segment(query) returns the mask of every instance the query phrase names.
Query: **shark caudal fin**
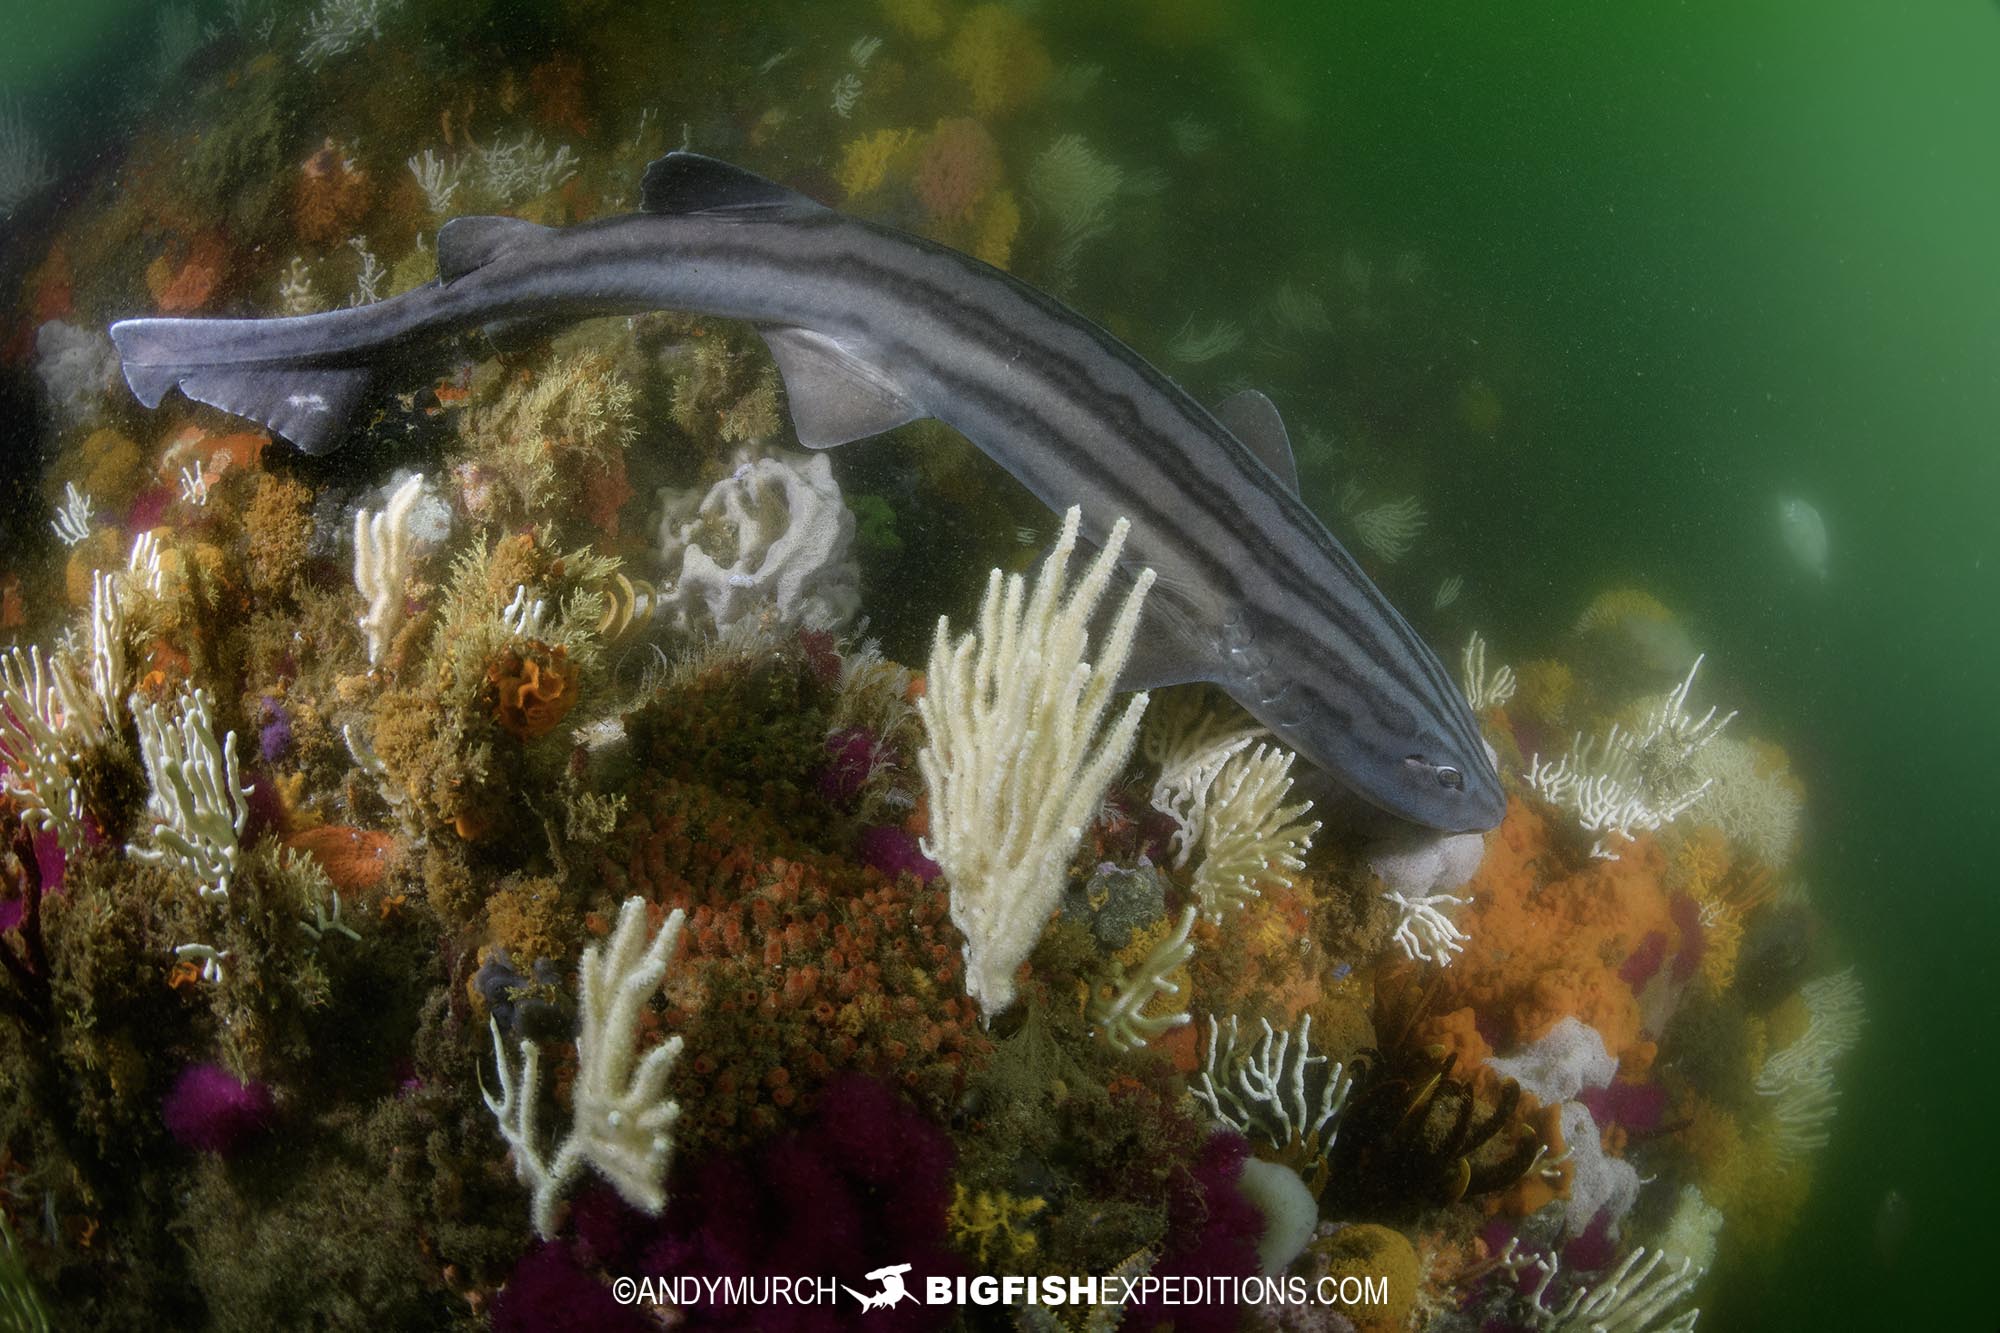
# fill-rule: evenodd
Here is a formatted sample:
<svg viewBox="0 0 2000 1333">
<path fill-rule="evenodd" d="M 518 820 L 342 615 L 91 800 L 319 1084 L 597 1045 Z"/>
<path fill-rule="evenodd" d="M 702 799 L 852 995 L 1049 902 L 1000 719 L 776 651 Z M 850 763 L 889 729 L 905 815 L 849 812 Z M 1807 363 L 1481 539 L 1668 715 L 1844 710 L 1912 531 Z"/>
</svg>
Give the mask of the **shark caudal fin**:
<svg viewBox="0 0 2000 1333">
<path fill-rule="evenodd" d="M 213 350 L 220 334 L 243 321 L 142 318 L 113 323 L 109 332 L 122 360 L 126 381 L 136 398 L 148 408 L 156 407 L 168 391 L 177 386 L 186 397 L 263 424 L 309 454 L 321 454 L 336 447 L 351 414 L 367 391 L 372 372 L 367 367 L 302 365 L 284 361 L 252 362 L 216 359 Z"/>
</svg>

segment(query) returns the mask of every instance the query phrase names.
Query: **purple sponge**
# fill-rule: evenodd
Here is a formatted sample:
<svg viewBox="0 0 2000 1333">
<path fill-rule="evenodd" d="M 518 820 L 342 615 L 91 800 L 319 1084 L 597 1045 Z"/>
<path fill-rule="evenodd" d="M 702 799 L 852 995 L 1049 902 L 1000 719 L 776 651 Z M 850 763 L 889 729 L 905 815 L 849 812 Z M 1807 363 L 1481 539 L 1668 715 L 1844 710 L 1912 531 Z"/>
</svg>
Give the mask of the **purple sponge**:
<svg viewBox="0 0 2000 1333">
<path fill-rule="evenodd" d="M 183 1071 L 164 1102 L 163 1113 L 167 1129 L 178 1142 L 188 1148 L 227 1157 L 269 1126 L 275 1110 L 269 1087 L 259 1082 L 243 1083 L 219 1065 L 205 1063 L 191 1066 Z"/>
</svg>

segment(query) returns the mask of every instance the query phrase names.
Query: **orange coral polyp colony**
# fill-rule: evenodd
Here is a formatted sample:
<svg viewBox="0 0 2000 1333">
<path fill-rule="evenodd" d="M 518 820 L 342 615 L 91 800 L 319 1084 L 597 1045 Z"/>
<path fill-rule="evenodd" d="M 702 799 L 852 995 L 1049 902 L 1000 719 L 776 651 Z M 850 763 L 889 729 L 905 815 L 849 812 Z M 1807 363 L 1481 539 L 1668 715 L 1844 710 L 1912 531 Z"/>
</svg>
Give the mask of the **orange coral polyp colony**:
<svg viewBox="0 0 2000 1333">
<path fill-rule="evenodd" d="M 1440 1013 L 1470 1005 L 1495 1032 L 1504 1052 L 1538 1039 L 1565 1016 L 1574 1015 L 1600 1033 L 1609 1052 L 1637 1068 L 1650 1061 L 1652 1046 L 1642 1024 L 1639 1000 L 1618 970 L 1652 933 L 1665 935 L 1669 957 L 1681 946 L 1662 883 L 1666 864 L 1657 842 L 1648 836 L 1624 847 L 1617 861 L 1581 859 L 1551 827 L 1547 816 L 1515 796 L 1500 827 L 1489 839 L 1485 860 L 1463 894 L 1472 900 L 1458 920 L 1472 938 L 1465 953 L 1441 973 Z"/>
</svg>

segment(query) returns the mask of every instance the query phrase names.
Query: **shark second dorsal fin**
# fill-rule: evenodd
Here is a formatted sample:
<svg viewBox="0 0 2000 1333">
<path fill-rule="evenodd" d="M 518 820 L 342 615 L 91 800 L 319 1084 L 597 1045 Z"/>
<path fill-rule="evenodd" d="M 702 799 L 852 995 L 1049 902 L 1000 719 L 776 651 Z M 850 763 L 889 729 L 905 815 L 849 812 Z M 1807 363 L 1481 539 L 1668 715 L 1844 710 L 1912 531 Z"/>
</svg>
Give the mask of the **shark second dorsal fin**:
<svg viewBox="0 0 2000 1333">
<path fill-rule="evenodd" d="M 829 448 L 888 431 L 925 415 L 884 371 L 846 351 L 836 340 L 811 330 L 785 326 L 760 326 L 760 331 L 781 371 L 797 436 L 802 444 L 815 449 Z"/>
<path fill-rule="evenodd" d="M 657 159 L 647 167 L 642 180 L 640 206 L 642 212 L 658 214 L 735 213 L 766 215 L 776 212 L 819 211 L 823 207 L 808 197 L 734 165 L 693 153 L 677 151 Z"/>
<path fill-rule="evenodd" d="M 1276 407 L 1266 395 L 1254 389 L 1245 389 L 1227 398 L 1213 409 L 1212 415 L 1275 475 L 1288 491 L 1297 496 L 1299 488 L 1297 470 L 1286 428 Z"/>
<path fill-rule="evenodd" d="M 443 225 L 437 234 L 436 251 L 439 281 L 447 284 L 485 265 L 501 254 L 528 239 L 549 234 L 551 229 L 519 218 L 491 215 L 456 217 Z"/>
</svg>

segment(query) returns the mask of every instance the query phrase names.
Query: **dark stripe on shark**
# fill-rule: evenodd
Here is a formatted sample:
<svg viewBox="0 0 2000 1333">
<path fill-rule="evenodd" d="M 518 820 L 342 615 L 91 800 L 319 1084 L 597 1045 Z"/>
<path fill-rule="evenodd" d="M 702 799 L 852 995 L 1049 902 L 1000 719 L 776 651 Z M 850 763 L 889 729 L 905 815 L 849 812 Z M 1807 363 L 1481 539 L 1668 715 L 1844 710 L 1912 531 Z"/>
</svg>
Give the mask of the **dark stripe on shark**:
<svg viewBox="0 0 2000 1333">
<path fill-rule="evenodd" d="M 1208 565 L 1200 573 L 1254 601 L 1273 631 L 1283 632 L 1286 617 L 1317 611 L 1311 578 L 1283 543 L 1268 539 L 1263 525 L 1235 502 L 1232 485 L 1255 488 L 1262 465 L 1231 444 L 1213 419 L 1184 397 L 1136 355 L 1094 325 L 1058 316 L 1061 308 L 1025 287 L 954 253 L 902 241 L 907 246 L 1030 308 L 1050 325 L 1042 337 L 1017 342 L 1041 379 L 1056 386 L 1078 415 L 1102 422 L 1099 445 L 1126 446 L 1141 436 L 1154 447 L 1154 463 L 1178 462 L 1209 484 L 1184 493 L 1174 513 L 1153 504 L 1143 490 L 1128 487 L 1129 469 L 1091 450 L 1070 454 L 1069 465 L 1100 490 L 1122 496 L 1120 510 L 1163 531 L 1187 523 L 1186 499 L 1197 498 L 1217 537 L 1242 544 L 1269 581 L 1242 584 L 1228 563 L 1210 558 L 1218 542 L 1197 540 L 1182 547 L 1183 557 Z M 824 284 L 830 271 L 838 285 L 855 289 L 858 304 L 881 303 L 883 295 L 920 310 L 962 342 L 992 351 L 992 332 L 1019 316 L 881 261 L 880 251 L 899 242 L 861 227 L 824 227 L 832 246 L 816 253 L 799 246 L 782 255 L 768 246 L 721 244 L 683 246 L 679 261 L 710 263 Z M 903 340 L 903 351 L 965 401 L 982 401 L 988 417 L 1011 421 L 1014 429 L 1056 439 L 1061 425 L 1022 401 L 989 392 L 983 380 L 951 374 L 949 359 L 930 355 L 921 344 Z M 1336 588 L 1329 602 L 1331 627 L 1368 652 L 1371 662 L 1412 659 L 1389 650 L 1409 647 L 1408 629 Z M 614 290 L 617 265 L 631 262 L 619 246 L 585 246 L 587 269 L 574 275 L 603 291 Z M 1090 366 L 1059 344 L 1078 335 L 1139 384 L 1143 399 L 1093 373 Z M 1374 687 L 1357 691 L 1380 730 L 1407 728 L 1413 717 Z M 429 316 L 394 322 L 383 341 L 414 337 L 460 302 L 445 301 Z M 1175 428 L 1192 432 L 1214 447 L 1198 452 L 1182 447 Z M 1344 715 L 1332 696 L 1307 685 L 1317 704 Z M 1346 552 L 1322 538 L 1319 551 L 1345 566 Z M 1338 672 L 1348 688 L 1376 685 L 1373 678 Z M 1225 476 L 1202 467 L 1204 460 L 1225 465 Z M 1427 670 L 1432 688 L 1454 688 Z M 1401 685 L 1423 696 L 1420 684 L 1402 677 Z M 1299 635 L 1292 647 L 1310 648 L 1311 636 Z M 1432 668 L 1428 653 L 1414 655 L 1418 666 Z M 588 239 L 614 242 L 617 237 L 604 231 Z M 1154 418 L 1160 408 L 1171 416 L 1166 423 Z M 1299 535 L 1320 537 L 1309 525 Z"/>
<path fill-rule="evenodd" d="M 671 156 L 648 171 L 648 214 L 556 231 L 495 218 L 454 222 L 438 247 L 445 282 L 369 308 L 293 320 L 219 322 L 205 340 L 201 321 L 136 321 L 114 330 L 133 386 L 154 398 L 175 376 L 222 407 L 283 393 L 287 371 L 295 366 L 307 389 L 335 382 L 343 367 L 367 367 L 384 345 L 514 317 L 677 308 L 760 323 L 776 337 L 796 325 L 846 348 L 866 375 L 885 374 L 915 407 L 953 424 L 1056 509 L 1081 499 L 1098 525 L 1121 513 L 1135 524 L 1127 562 L 1161 569 L 1155 596 L 1169 622 L 1188 619 L 1210 654 L 1207 671 L 1290 742 L 1398 814 L 1444 828 L 1489 827 L 1500 815 L 1500 792 L 1456 682 L 1342 548 L 1269 468 L 1163 374 L 1110 334 L 1049 297 L 970 258 L 923 240 L 830 213 L 725 165 Z M 1429 789 L 1402 764 L 1403 747 L 1467 773 L 1462 801 Z M 324 415 L 308 423 L 319 449 L 338 441 Z M 729 176 L 722 203 L 700 197 L 719 172 Z"/>
<path fill-rule="evenodd" d="M 1068 398 L 1088 414 L 1113 420 L 1107 438 L 1150 436 L 1146 442 L 1172 452 L 1177 463 L 1197 465 L 1200 455 L 1183 448 L 1173 431 L 1147 419 L 1146 404 L 1093 376 L 1080 362 L 1049 350 L 1045 341 L 1039 363 L 1043 378 L 1062 384 Z M 1382 629 L 1407 642 L 1411 635 L 1399 615 L 1391 621 L 1341 596 L 1272 602 L 1257 583 L 1239 589 L 1258 603 L 1278 628 L 1284 628 L 1283 614 L 1309 606 L 1325 613 L 1353 642 L 1381 650 L 1391 645 L 1382 638 Z M 1290 564 L 1302 591 L 1307 580 L 1280 543 L 1261 539 L 1265 530 L 1237 505 L 1227 485 L 1218 485 L 1191 492 L 1215 523 L 1252 546 L 1252 554 L 1271 564 Z M 962 300 L 947 300 L 951 295 L 903 274 L 875 266 L 884 286 L 918 286 L 923 296 L 932 296 L 933 316 L 941 305 L 961 313 L 951 332 L 970 342 L 982 342 L 987 329 L 1009 325 L 1003 313 Z M 1185 514 L 1169 514 L 1147 503 L 1149 498 L 1124 484 L 1125 470 L 1101 454 L 1083 454 L 1069 462 L 1090 474 L 1101 489 L 1128 495 L 1119 512 L 1165 524 Z M 1382 731 L 1403 731 L 1415 725 L 1412 713 L 1382 693 L 1379 677 L 1337 673 L 1362 704 L 1370 705 L 1370 720 Z M 1032 400 L 988 400 L 990 415 L 1011 417 L 1015 428 L 1050 438 L 1060 436 L 1059 424 L 1032 406 Z M 945 368 L 953 359 L 936 357 L 936 372 L 962 401 L 988 397 L 987 385 L 973 378 L 953 378 Z M 1428 653 L 1416 658 L 1426 670 L 1426 682 L 1392 678 L 1419 699 L 1438 689 L 1457 691 L 1454 683 L 1439 680 Z M 870 256 L 851 248 L 839 256 L 812 256 L 812 263 L 836 257 L 844 261 L 843 274 L 870 268 Z M 1178 424 L 1211 437 L 1223 434 L 1215 423 L 1182 411 Z M 797 277 L 813 271 L 811 265 L 792 252 L 775 266 Z M 1310 688 L 1315 703 L 1351 721 L 1353 717 L 1327 692 Z M 1239 584 L 1225 564 L 1211 560 L 1207 575 L 1226 584 Z M 1206 557 L 1213 550 L 1208 542 L 1189 542 L 1191 551 Z M 1234 466 L 1225 480 L 1248 482 L 1242 466 Z M 1310 648 L 1310 636 L 1296 634 L 1293 648 Z M 912 348 L 912 359 L 933 360 Z M 899 290 L 903 300 L 915 300 L 911 291 Z M 1460 733 L 1458 742 L 1479 745 Z M 1230 458 L 1230 462 L 1248 462 L 1248 458 Z"/>
<path fill-rule="evenodd" d="M 1021 339 L 1046 380 L 1060 385 L 1070 403 L 1110 425 L 1104 437 L 1120 441 L 1142 435 L 1199 473 L 1202 454 L 1183 448 L 1173 429 L 1149 419 L 1148 407 L 1173 409 L 1177 426 L 1217 442 L 1227 433 L 1189 398 L 1177 403 L 1163 388 L 1158 372 L 1096 325 L 1053 313 L 1062 310 L 1032 290 L 952 251 L 922 247 L 926 254 L 1032 305 L 1061 329 L 1082 333 L 1151 391 L 1144 402 L 1093 374 L 1086 364 L 1057 350 L 1055 339 Z M 908 270 L 879 261 L 876 245 L 853 243 L 857 230 L 870 241 L 913 246 L 911 241 L 882 237 L 865 227 L 828 229 L 837 245 L 821 253 L 794 246 L 780 256 L 767 247 L 722 245 L 692 251 L 695 257 L 774 270 L 803 281 L 822 281 L 829 270 L 864 293 L 881 290 L 928 315 L 966 343 L 991 347 L 993 329 L 1020 327 L 1009 313 L 968 297 L 965 289 L 939 286 Z M 1275 621 L 1311 607 L 1311 579 L 1282 543 L 1266 539 L 1263 526 L 1244 512 L 1224 482 L 1253 487 L 1264 468 L 1243 449 L 1226 446 L 1208 451 L 1208 456 L 1231 464 L 1227 477 L 1204 477 L 1211 487 L 1192 491 L 1218 527 L 1251 547 L 1267 575 L 1280 567 L 1291 576 L 1290 601 L 1268 602 L 1256 584 L 1239 588 Z M 1369 662 L 1412 660 L 1388 656 L 1380 650 L 1409 646 L 1416 638 L 1398 614 L 1387 620 L 1366 604 L 1335 596 L 1341 614 L 1333 623 L 1354 642 L 1376 649 Z M 1120 512 L 1164 525 L 1185 519 L 1146 505 L 1146 497 L 1125 484 L 1125 472 L 1100 455 L 1084 452 L 1072 457 L 1072 467 L 1091 472 L 1100 489 L 1132 497 Z M 949 375 L 950 361 L 905 338 L 901 349 L 966 400 L 987 396 L 982 381 Z M 1018 428 L 1057 438 L 1058 425 L 1025 401 L 991 397 L 989 412 L 1013 417 Z M 1457 688 L 1428 652 L 1415 657 L 1426 679 L 1396 678 L 1419 697 L 1437 690 L 1452 698 Z M 1375 716 L 1385 730 L 1412 725 L 1413 717 L 1399 706 L 1391 717 Z M 1351 567 L 1351 557 L 1328 538 L 1315 541 L 1323 554 Z M 1211 562 L 1211 577 L 1240 586 L 1225 566 Z M 1188 549 L 1205 557 L 1214 548 L 1198 541 Z M 1459 741 L 1476 746 L 1479 740 L 1457 728 Z M 1213 513 L 1217 501 L 1228 504 L 1229 513 Z M 1341 673 L 1350 684 L 1364 683 L 1349 673 Z M 1320 690 L 1323 706 L 1335 706 Z M 1320 537 L 1308 526 L 1303 535 Z"/>
<path fill-rule="evenodd" d="M 1106 423 L 1105 441 L 1116 442 L 1139 435 L 1167 448 L 1176 460 L 1201 473 L 1202 454 L 1181 447 L 1172 427 L 1149 418 L 1148 407 L 1176 408 L 1174 424 L 1213 445 L 1207 455 L 1231 465 L 1226 476 L 1204 475 L 1209 488 L 1195 493 L 1205 498 L 1231 499 L 1230 483 L 1249 490 L 1268 472 L 1190 399 L 1185 411 L 1168 395 L 1180 392 L 1110 336 L 1090 325 L 1094 349 L 1112 352 L 1140 382 L 1148 397 L 1143 402 L 1119 387 L 1107 384 L 1076 358 L 1051 351 L 1047 341 L 1023 339 L 1024 353 L 1082 414 Z M 849 246 L 832 253 L 803 255 L 794 249 L 779 257 L 762 247 L 724 245 L 692 250 L 691 257 L 778 272 L 798 280 L 821 280 L 831 267 L 844 285 L 870 290 L 855 278 L 867 276 L 875 287 L 889 289 L 907 305 L 921 309 L 965 343 L 991 348 L 994 328 L 1019 328 L 1005 313 L 965 299 L 961 291 L 925 282 L 878 260 L 872 248 Z M 1292 577 L 1291 595 L 1303 597 L 1311 590 L 1311 579 L 1280 543 L 1263 539 L 1264 527 L 1238 506 L 1217 518 L 1218 529 L 1247 544 L 1267 569 L 1280 564 Z M 936 356 L 928 345 L 902 339 L 899 350 L 965 395 L 986 386 L 981 380 L 949 375 L 950 359 Z M 1050 435 L 1056 423 L 1017 400 L 990 398 L 989 414 L 1013 417 L 1018 426 Z M 1126 473 L 1096 455 L 1082 454 L 1076 467 L 1093 464 L 1096 479 L 1114 483 L 1106 489 L 1125 490 Z M 968 276 L 988 279 L 1004 276 L 948 251 L 931 251 L 933 258 L 960 261 Z M 1008 294 L 1017 297 L 1038 295 L 1008 279 Z M 1324 554 L 1346 557 L 1336 545 L 1318 542 Z M 1155 515 L 1164 526 L 1171 518 L 1163 512 Z"/>
</svg>

